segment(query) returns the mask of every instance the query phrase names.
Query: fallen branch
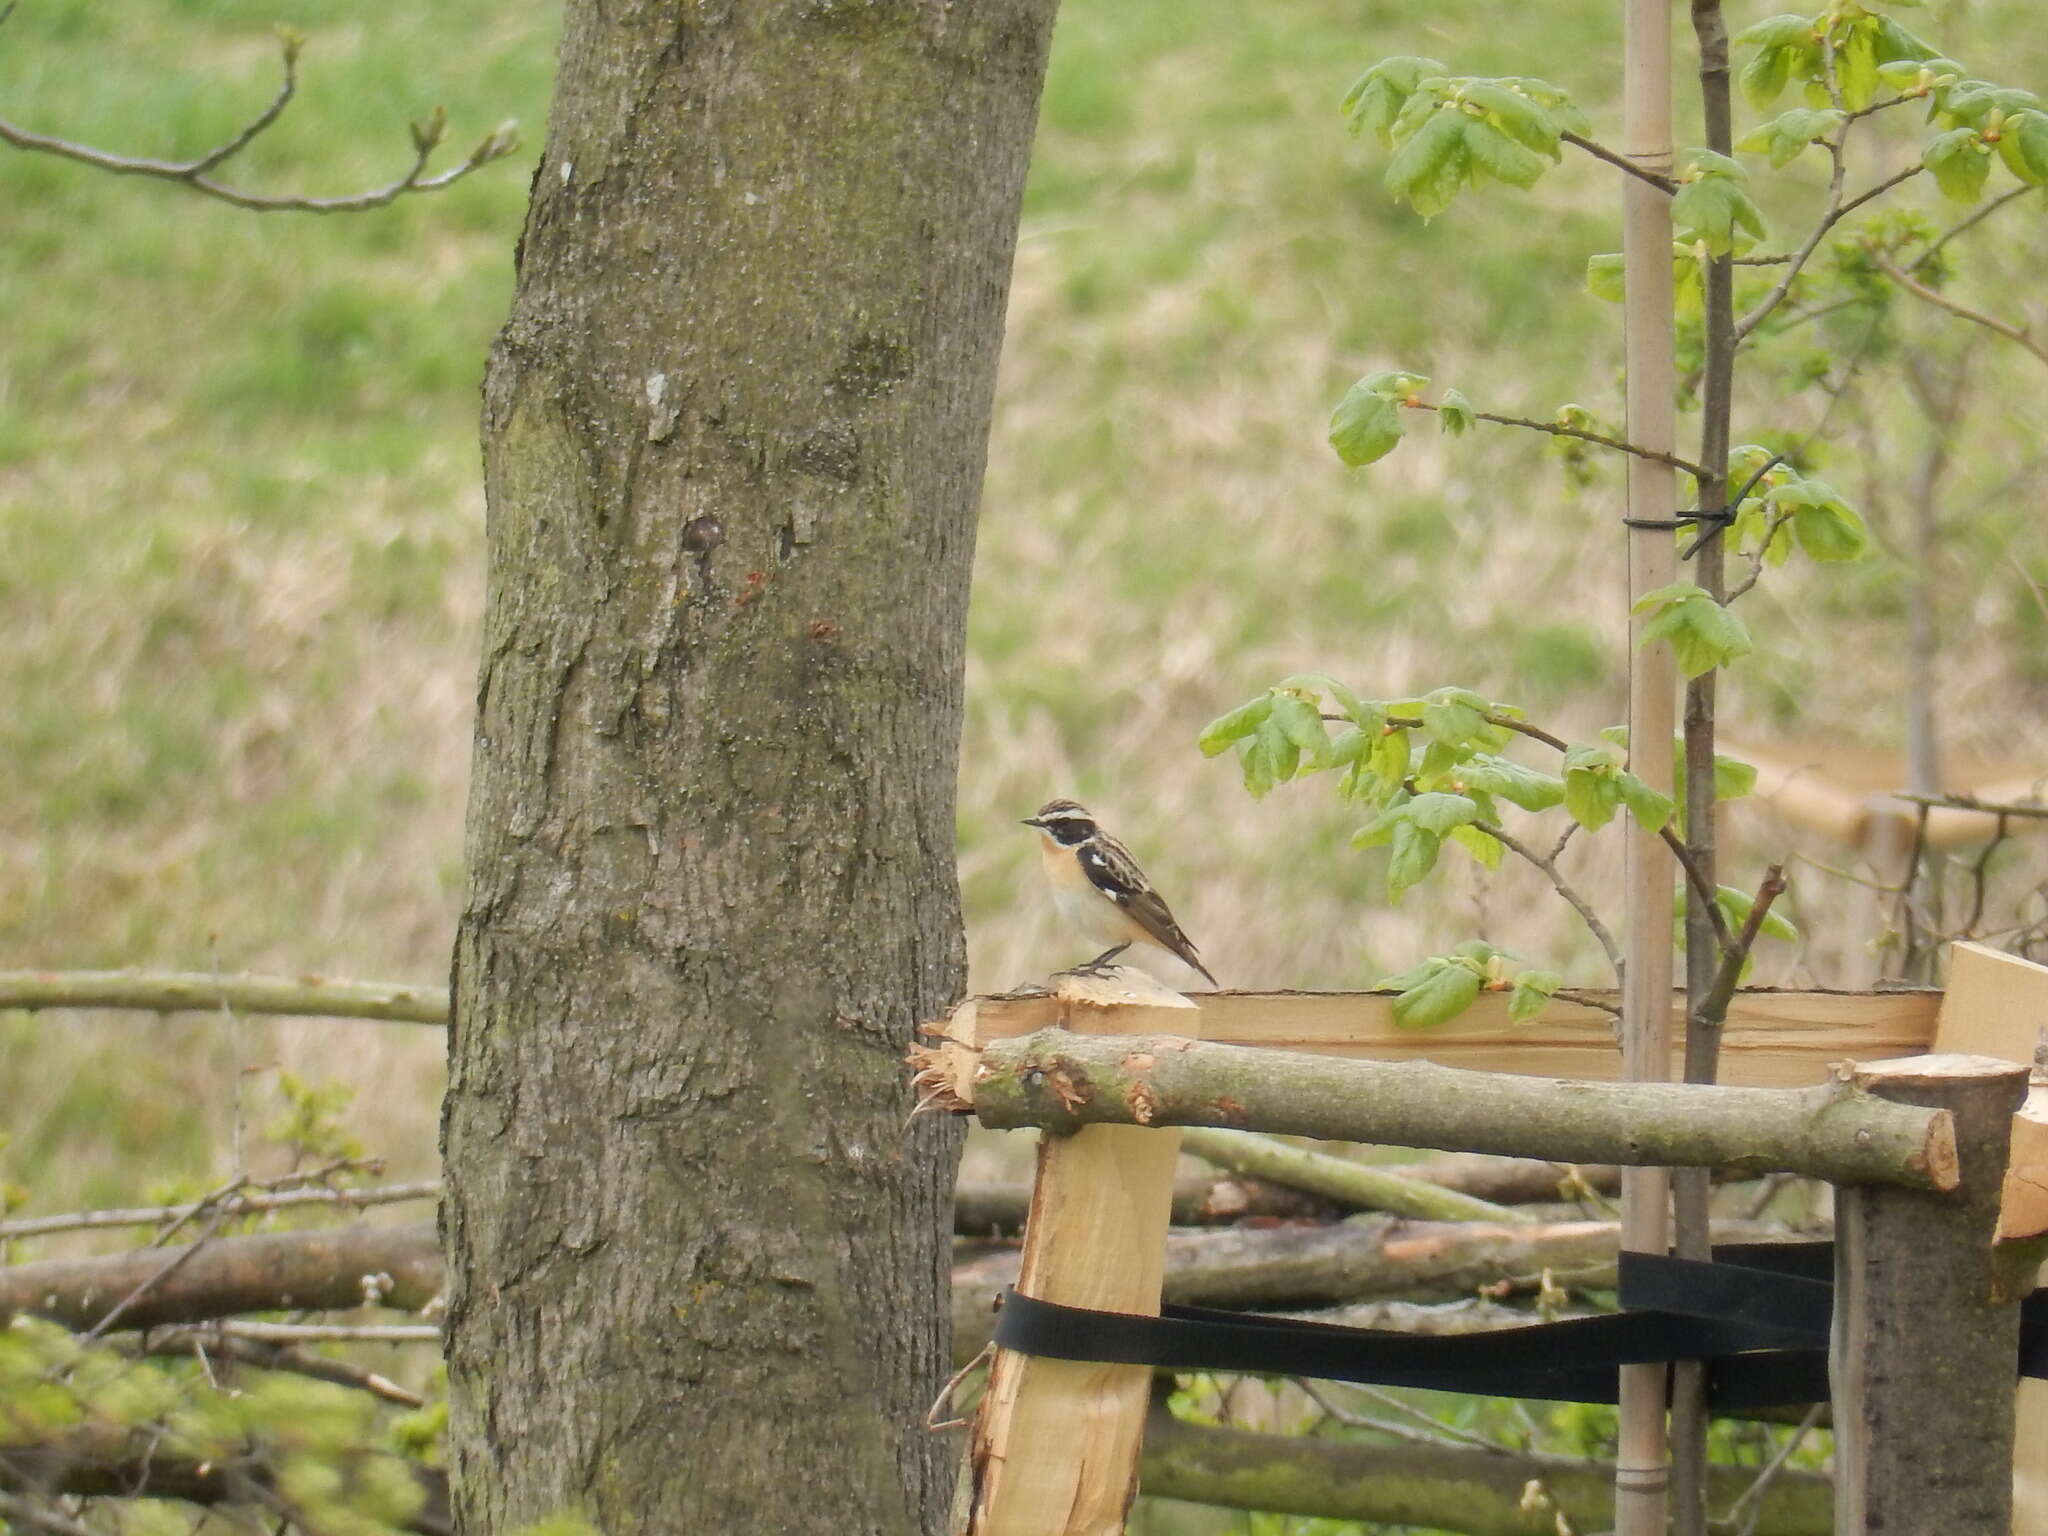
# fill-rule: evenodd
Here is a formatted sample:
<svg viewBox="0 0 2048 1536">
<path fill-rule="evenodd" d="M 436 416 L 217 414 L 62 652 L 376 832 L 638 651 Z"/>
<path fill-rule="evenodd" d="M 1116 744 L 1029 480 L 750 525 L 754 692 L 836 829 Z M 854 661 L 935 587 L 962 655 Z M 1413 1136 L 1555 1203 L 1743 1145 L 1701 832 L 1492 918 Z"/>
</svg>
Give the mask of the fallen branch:
<svg viewBox="0 0 2048 1536">
<path fill-rule="evenodd" d="M 32 1442 L 0 1442 L 0 1488 L 52 1498 L 61 1496 L 169 1499 L 210 1507 L 258 1504 L 277 1484 L 277 1469 L 255 1454 L 200 1459 L 162 1450 L 149 1432 L 91 1428 Z M 387 1464 L 413 1479 L 422 1494 L 419 1508 L 399 1526 L 420 1536 L 453 1536 L 445 1473 L 379 1450 L 365 1448 L 336 1454 L 331 1465 L 345 1482 L 374 1463 Z"/>
<path fill-rule="evenodd" d="M 218 976 L 204 973 L 119 971 L 107 972 L 0 971 L 0 1010 L 87 1009 L 127 1009 L 165 1013 L 224 1009 L 237 1012 L 370 1019 L 446 1026 L 448 1011 L 447 989 L 399 984 L 251 975 Z"/>
<path fill-rule="evenodd" d="M 442 1187 L 439 1181 L 420 1181 L 368 1188 L 309 1188 L 267 1192 L 256 1190 L 236 1194 L 205 1206 L 206 1212 L 225 1211 L 229 1218 L 302 1205 L 332 1205 L 350 1209 L 439 1198 Z M 0 1221 L 0 1241 L 51 1235 L 64 1232 L 161 1225 L 185 1221 L 203 1210 L 200 1202 L 177 1205 L 83 1211 Z"/>
<path fill-rule="evenodd" d="M 1328 1221 L 1344 1215 L 1348 1208 L 1337 1202 L 1259 1179 L 1198 1176 L 1176 1180 L 1171 1219 L 1175 1226 L 1216 1226 L 1249 1219 Z M 1034 1184 L 1028 1179 L 1000 1184 L 963 1185 L 954 1192 L 954 1233 L 959 1236 L 984 1237 L 1021 1235 L 1029 1212 Z"/>
<path fill-rule="evenodd" d="M 1586 1287 L 1612 1287 L 1617 1237 L 1613 1222 L 1455 1223 L 1360 1218 L 1325 1226 L 1249 1227 L 1172 1234 L 1165 1243 L 1165 1294 L 1170 1301 L 1238 1307 L 1329 1307 L 1372 1299 L 1457 1300 L 1539 1289 L 1545 1271 Z M 356 1309 L 365 1303 L 364 1276 L 391 1278 L 379 1306 L 418 1310 L 441 1291 L 441 1253 L 431 1223 L 384 1228 L 354 1227 L 214 1239 L 122 1321 L 138 1328 L 166 1329 L 259 1312 Z M 0 1319 L 24 1311 L 79 1329 L 92 1325 L 139 1280 L 179 1250 L 152 1248 L 102 1257 L 42 1262 L 0 1269 Z M 1019 1254 L 1009 1250 L 956 1264 L 952 1276 L 956 1340 L 970 1355 L 988 1337 L 995 1297 L 1018 1277 Z M 241 1323 L 227 1329 L 253 1343 L 303 1343 L 325 1338 L 398 1343 L 430 1340 L 425 1324 L 339 1329 L 323 1324 Z M 1716 1224 L 1719 1241 L 1766 1241 L 1793 1235 L 1779 1225 L 1739 1221 Z"/>
<path fill-rule="evenodd" d="M 1716 1087 L 1675 1083 L 1592 1083 L 1443 1067 L 1426 1061 L 1380 1062 L 1195 1042 L 1174 1036 L 1088 1037 L 1054 1029 L 986 1044 L 973 1072 L 972 1103 L 948 1102 L 994 1128 L 1038 1127 L 1064 1134 L 1091 1124 L 1226 1126 L 1329 1139 L 1644 1166 L 1726 1167 L 1743 1172 L 1791 1171 L 1841 1184 L 1878 1183 L 1944 1191 L 1956 1187 L 1957 1173 L 1952 1122 L 1945 1113 L 1881 1101 L 1841 1081 L 1798 1090 Z"/>
<path fill-rule="evenodd" d="M 1414 1525 L 1475 1536 L 1525 1536 L 1538 1529 L 1602 1530 L 1612 1525 L 1610 1466 L 1551 1455 L 1407 1444 L 1393 1446 L 1192 1426 L 1159 1413 L 1147 1425 L 1139 1487 L 1144 1496 L 1341 1520 Z M 206 1463 L 127 1450 L 109 1456 L 105 1447 L 75 1439 L 36 1447 L 6 1447 L 0 1485 L 31 1480 L 43 1495 L 121 1495 L 175 1499 L 207 1506 L 236 1503 L 238 1482 L 267 1483 L 267 1469 L 251 1462 Z M 1779 1471 L 1761 1495 L 1753 1536 L 1830 1536 L 1833 1487 L 1815 1472 Z M 426 1500 L 405 1527 L 424 1536 L 443 1536 L 451 1530 L 445 1473 L 436 1467 L 410 1466 Z M 1755 1480 L 1753 1468 L 1715 1467 L 1711 1491 L 1718 1506 L 1730 1505 Z M 41 1510 L 24 1497 L 2 1495 L 1 1512 L 28 1525 Z M 1554 1512 L 1538 1519 L 1524 1509 L 1532 1483 Z"/>
<path fill-rule="evenodd" d="M 1548 1160 L 1463 1153 L 1440 1154 L 1399 1167 L 1401 1174 L 1503 1205 L 1529 1204 L 1570 1199 L 1570 1187 L 1581 1186 L 1600 1194 L 1618 1194 L 1621 1170 L 1613 1164 L 1572 1165 Z"/>
<path fill-rule="evenodd" d="M 1357 1209 L 1378 1210 L 1425 1220 L 1519 1222 L 1529 1218 L 1508 1208 L 1392 1171 L 1297 1147 L 1255 1133 L 1198 1127 L 1183 1132 L 1181 1150 L 1223 1168 L 1315 1193 Z"/>
<path fill-rule="evenodd" d="M 0 1269 L 0 1321 L 19 1313 L 38 1314 L 79 1332 L 95 1328 L 129 1296 L 118 1320 L 128 1329 L 197 1322 L 243 1313 L 292 1309 L 347 1310 L 372 1305 L 418 1311 L 441 1290 L 441 1259 L 432 1223 L 381 1228 L 358 1226 L 216 1239 L 182 1248 L 147 1248 L 96 1258 L 46 1260 Z M 141 1296 L 135 1292 L 183 1254 L 184 1261 Z"/>
<path fill-rule="evenodd" d="M 1141 1494 L 1228 1507 L 1491 1536 L 1525 1536 L 1534 1531 L 1603 1531 L 1614 1526 L 1612 1465 L 1563 1457 L 1410 1443 L 1386 1445 L 1198 1427 L 1155 1413 L 1147 1424 L 1140 1473 Z M 1833 1529 L 1832 1482 L 1818 1473 L 1779 1471 L 1758 1498 L 1753 1536 L 1829 1536 Z M 1709 1492 L 1717 1507 L 1727 1507 L 1756 1479 L 1753 1468 L 1711 1466 Z"/>
</svg>

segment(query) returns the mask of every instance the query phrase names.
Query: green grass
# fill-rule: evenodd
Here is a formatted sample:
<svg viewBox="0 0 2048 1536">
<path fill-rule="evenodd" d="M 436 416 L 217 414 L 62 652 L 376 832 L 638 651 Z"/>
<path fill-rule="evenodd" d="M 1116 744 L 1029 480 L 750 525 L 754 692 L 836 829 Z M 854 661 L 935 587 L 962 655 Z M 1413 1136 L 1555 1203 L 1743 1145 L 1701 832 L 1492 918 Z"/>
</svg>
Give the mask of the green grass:
<svg viewBox="0 0 2048 1536">
<path fill-rule="evenodd" d="M 1621 714 L 1619 476 L 1574 490 L 1540 443 L 1492 428 L 1450 444 L 1423 422 L 1385 464 L 1346 475 L 1322 441 L 1328 408 L 1359 371 L 1400 365 L 1461 386 L 1481 406 L 1544 417 L 1570 399 L 1618 420 L 1618 314 L 1580 289 L 1584 258 L 1616 246 L 1611 172 L 1578 158 L 1529 195 L 1496 188 L 1423 225 L 1383 192 L 1384 152 L 1345 136 L 1336 103 L 1361 67 L 1386 53 L 1429 53 L 1463 70 L 1535 71 L 1573 89 L 1611 135 L 1617 53 L 1609 7 L 1316 0 L 1263 9 L 1219 0 L 1069 0 L 1060 22 L 1027 201 L 980 547 L 960 828 L 976 984 L 1003 987 L 1076 957 L 1050 924 L 1016 815 L 1058 792 L 1091 797 L 1139 850 L 1229 983 L 1356 986 L 1484 925 L 1493 938 L 1585 968 L 1587 949 L 1520 875 L 1486 889 L 1461 869 L 1389 913 L 1377 858 L 1348 849 L 1352 819 L 1313 783 L 1256 806 L 1191 744 L 1201 722 L 1287 672 L 1322 666 L 1381 696 L 1457 680 L 1589 731 Z M 407 159 L 406 120 L 445 104 L 453 154 L 517 116 L 529 148 L 444 194 L 355 218 L 255 215 L 35 156 L 0 155 L 0 569 L 8 641 L 0 650 L 0 965 L 180 964 L 438 978 L 456 918 L 482 551 L 475 387 L 511 291 L 511 253 L 544 120 L 555 38 L 551 5 L 26 0 L 0 35 L 0 115 L 133 154 L 190 154 L 232 131 L 275 87 L 277 20 L 306 33 L 301 100 L 233 171 L 254 187 L 334 192 L 387 180 Z M 2041 753 L 2043 603 L 2006 555 L 2048 569 L 2035 519 L 2034 379 L 1982 348 L 1983 385 L 1951 491 L 1958 518 L 1945 722 L 1960 750 L 2010 757 Z M 226 1057 L 195 1022 L 172 1057 L 118 1048 L 153 1026 L 46 1021 L 0 1032 L 17 1140 L 8 1160 L 48 1205 L 136 1164 L 98 1125 L 183 1096 L 154 1153 L 171 1172 L 218 1167 Z M 1899 567 L 1882 560 L 1860 574 L 1793 575 L 1749 605 L 1770 650 L 1729 688 L 1732 728 L 1883 747 L 1897 740 Z M 410 1167 L 432 1162 L 434 1043 L 358 1024 L 254 1029 L 251 1057 L 363 1082 L 366 1138 Z M 2048 83 L 2048 43 L 2008 0 L 1922 24 L 2017 79 Z M 1918 447 L 1891 385 L 1843 438 L 1828 471 L 1853 492 L 1911 467 Z M 2013 270 L 2039 263 L 2039 222 L 2002 226 Z M 1812 399 L 1749 403 L 1751 421 L 1810 420 Z M 1873 515 L 1896 547 L 1905 505 L 1895 493 Z M 1613 859 L 1594 848 L 1585 874 L 1599 886 Z"/>
</svg>

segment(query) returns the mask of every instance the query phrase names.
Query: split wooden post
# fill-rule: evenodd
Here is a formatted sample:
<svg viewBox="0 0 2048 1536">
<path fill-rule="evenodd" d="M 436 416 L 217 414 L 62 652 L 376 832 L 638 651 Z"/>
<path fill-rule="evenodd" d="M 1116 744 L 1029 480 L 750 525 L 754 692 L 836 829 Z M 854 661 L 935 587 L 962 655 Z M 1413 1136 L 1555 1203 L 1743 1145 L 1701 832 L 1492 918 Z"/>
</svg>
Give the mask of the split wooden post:
<svg viewBox="0 0 2048 1536">
<path fill-rule="evenodd" d="M 964 1532 L 969 1536 L 1117 1536 L 1133 1499 L 1153 1371 L 1148 1366 L 1070 1362 L 997 1350 L 968 1451 L 971 1489 Z M 1100 1310 L 1157 1316 L 1180 1133 L 1176 1130 L 1096 1125 L 1071 1135 L 1042 1138 L 1017 1290 L 1042 1300 Z M 1192 1002 L 1138 972 L 1120 967 L 1092 976 L 1061 976 L 1054 991 L 1067 1028 L 1090 1035 L 1198 1034 L 1200 1014 Z"/>
<path fill-rule="evenodd" d="M 2031 1065 L 2038 1059 L 2048 1027 L 2048 968 L 1978 943 L 1957 942 L 1950 951 L 1947 986 L 1937 1020 L 1934 1051 L 1968 1052 Z M 2015 1119 L 1998 1234 L 2002 1267 L 2017 1290 L 2031 1290 L 2044 1234 L 2048 1234 L 2048 1087 L 2037 1073 L 2026 1104 Z M 2048 1530 L 2048 1382 L 2025 1377 L 2018 1381 L 2014 1433 L 2014 1536 L 2032 1536 Z"/>
<path fill-rule="evenodd" d="M 1855 1085 L 1880 1098 L 1952 1112 L 1962 1181 L 1957 1191 L 1943 1195 L 1870 1184 L 1839 1189 L 1836 1221 L 1836 1289 L 1830 1368 L 1836 1439 L 1836 1536 L 1941 1532 L 1943 1536 L 2009 1536 L 2012 1526 L 2013 1374 L 2018 1351 L 2019 1305 L 1999 1281 L 1993 1250 L 2014 1114 L 2026 1095 L 2029 1068 L 1983 1056 L 1955 1054 L 1867 1063 L 1849 1068 Z"/>
</svg>

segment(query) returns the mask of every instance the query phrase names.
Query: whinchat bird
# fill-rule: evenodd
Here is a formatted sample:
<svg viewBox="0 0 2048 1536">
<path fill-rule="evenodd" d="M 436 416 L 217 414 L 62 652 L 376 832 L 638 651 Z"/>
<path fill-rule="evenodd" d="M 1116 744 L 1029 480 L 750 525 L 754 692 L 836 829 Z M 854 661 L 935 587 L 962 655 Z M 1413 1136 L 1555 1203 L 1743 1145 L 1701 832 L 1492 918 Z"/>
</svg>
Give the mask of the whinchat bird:
<svg viewBox="0 0 2048 1536">
<path fill-rule="evenodd" d="M 1212 986 L 1220 985 L 1125 846 L 1104 830 L 1086 808 L 1071 799 L 1054 799 L 1022 823 L 1040 830 L 1041 856 L 1059 914 L 1091 941 L 1112 946 L 1088 964 L 1099 967 L 1135 944 L 1150 945 L 1171 954 L 1206 977 Z"/>
</svg>

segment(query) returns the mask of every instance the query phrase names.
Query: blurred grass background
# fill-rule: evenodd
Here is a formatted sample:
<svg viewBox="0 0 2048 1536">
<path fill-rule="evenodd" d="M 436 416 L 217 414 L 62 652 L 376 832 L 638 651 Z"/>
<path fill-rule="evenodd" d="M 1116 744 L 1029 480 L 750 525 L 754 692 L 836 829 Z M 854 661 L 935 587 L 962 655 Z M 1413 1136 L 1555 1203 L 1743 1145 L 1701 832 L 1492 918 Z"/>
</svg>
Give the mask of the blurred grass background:
<svg viewBox="0 0 2048 1536">
<path fill-rule="evenodd" d="M 1519 871 L 1484 885 L 1457 867 L 1389 912 L 1376 855 L 1348 849 L 1355 818 L 1314 782 L 1257 805 L 1192 743 L 1203 722 L 1288 672 L 1321 667 L 1382 698 L 1458 681 L 1581 735 L 1621 717 L 1624 693 L 1618 472 L 1575 487 L 1534 437 L 1492 429 L 1443 443 L 1424 420 L 1382 465 L 1349 476 L 1321 441 L 1328 409 L 1359 371 L 1399 365 L 1459 386 L 1481 407 L 1545 418 L 1569 399 L 1618 421 L 1618 313 L 1582 292 L 1585 257 L 1617 245 L 1612 173 L 1580 157 L 1526 195 L 1499 188 L 1423 225 L 1382 191 L 1383 153 L 1345 137 L 1337 103 L 1362 67 L 1387 53 L 1430 53 L 1462 72 L 1538 73 L 1570 89 L 1612 136 L 1619 56 L 1611 5 L 1181 0 L 1070 0 L 1060 21 L 1020 246 L 977 568 L 959 826 L 975 986 L 1002 989 L 1082 956 L 1053 926 L 1020 817 L 1056 793 L 1084 797 L 1134 846 L 1229 986 L 1358 986 L 1476 931 L 1597 980 L 1587 947 Z M 300 101 L 233 169 L 258 187 L 335 193 L 387 180 L 407 161 L 406 119 L 446 105 L 453 155 L 516 116 L 529 148 L 443 194 L 356 217 L 260 216 L 42 157 L 0 152 L 0 861 L 0 967 L 172 966 L 438 980 L 455 919 L 482 568 L 476 390 L 488 341 L 507 308 L 527 175 L 543 135 L 558 13 L 552 4 L 373 0 L 27 0 L 0 31 L 0 116 L 127 153 L 191 154 L 232 132 L 274 89 L 277 21 L 307 34 Z M 0 1016 L 8 1171 L 45 1210 L 212 1178 L 224 1168 L 237 1067 L 275 1062 L 361 1089 L 360 1134 L 405 1174 L 432 1167 L 439 1035 L 383 1025 Z M 1907 496 L 1922 429 L 1895 382 L 1865 389 L 1821 468 L 1868 509 L 1885 548 L 1862 567 L 1775 575 L 1744 607 L 1760 648 L 1723 693 L 1732 734 L 1883 755 L 1899 748 Z M 1940 706 L 1956 754 L 2042 763 L 2048 666 L 2038 381 L 2029 361 L 1984 345 L 1945 503 L 1956 523 L 1939 574 L 1948 632 Z M 2048 39 L 2018 0 L 1980 0 L 1907 16 L 1948 51 L 2018 84 L 2048 85 Z M 1864 936 L 1845 927 L 1846 887 L 1804 870 L 1792 897 L 1810 940 L 1759 977 L 1828 982 Z M 2003 313 L 2041 312 L 2039 204 L 2000 216 L 1985 289 Z M 1819 418 L 1821 393 L 1751 388 L 1738 438 Z M 1818 196 L 1817 162 L 1766 201 L 1789 215 Z M 1754 873 L 1778 832 L 1759 824 L 1733 873 Z M 1578 851 L 1596 887 L 1610 854 Z M 1957 345 L 1925 324 L 1929 357 Z"/>
</svg>

